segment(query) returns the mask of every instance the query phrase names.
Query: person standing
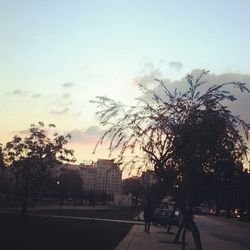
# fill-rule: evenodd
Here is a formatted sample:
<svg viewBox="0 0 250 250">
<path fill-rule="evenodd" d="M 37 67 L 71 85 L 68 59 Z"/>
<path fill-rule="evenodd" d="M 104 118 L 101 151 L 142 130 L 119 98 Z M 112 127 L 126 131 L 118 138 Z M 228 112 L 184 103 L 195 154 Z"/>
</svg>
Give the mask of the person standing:
<svg viewBox="0 0 250 250">
<path fill-rule="evenodd" d="M 148 202 L 144 210 L 144 215 L 145 227 L 144 231 L 147 232 L 149 232 L 150 228 L 150 224 L 152 219 L 153 213 L 153 208 L 151 206 L 150 202 Z"/>
</svg>

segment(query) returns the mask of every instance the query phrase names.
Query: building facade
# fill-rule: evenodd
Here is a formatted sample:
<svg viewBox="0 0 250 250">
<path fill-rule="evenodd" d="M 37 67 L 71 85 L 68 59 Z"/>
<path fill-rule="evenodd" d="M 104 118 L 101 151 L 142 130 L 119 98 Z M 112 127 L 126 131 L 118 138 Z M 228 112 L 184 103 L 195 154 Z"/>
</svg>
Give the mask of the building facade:
<svg viewBox="0 0 250 250">
<path fill-rule="evenodd" d="M 93 191 L 104 192 L 108 194 L 114 194 L 121 193 L 122 173 L 122 172 L 117 164 L 112 160 L 102 159 L 100 159 L 94 164 L 89 165 L 81 164 L 79 168 L 79 172 L 83 182 L 83 186 L 86 191 L 90 191 L 91 190 Z"/>
<path fill-rule="evenodd" d="M 147 188 L 154 184 L 155 182 L 156 184 L 157 179 L 154 171 L 152 170 L 148 170 L 144 172 L 142 172 L 142 174 L 139 178 L 139 180 L 144 187 Z"/>
<path fill-rule="evenodd" d="M 83 186 L 84 190 L 96 190 L 96 182 L 97 170 L 95 166 L 91 164 L 92 165 L 87 165 L 81 164 L 79 168 L 79 172 L 82 180 L 83 182 Z"/>
</svg>

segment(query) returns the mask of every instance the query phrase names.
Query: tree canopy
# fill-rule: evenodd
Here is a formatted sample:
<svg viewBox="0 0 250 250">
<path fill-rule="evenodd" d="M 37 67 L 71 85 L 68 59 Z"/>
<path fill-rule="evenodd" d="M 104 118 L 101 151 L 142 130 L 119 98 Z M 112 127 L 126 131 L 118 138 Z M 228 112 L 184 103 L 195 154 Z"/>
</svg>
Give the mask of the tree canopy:
<svg viewBox="0 0 250 250">
<path fill-rule="evenodd" d="M 46 180 L 56 171 L 56 167 L 65 162 L 70 162 L 74 161 L 73 154 L 73 150 L 68 149 L 65 147 L 71 135 L 59 135 L 52 130 L 56 125 L 50 124 L 47 128 L 41 121 L 37 125 L 33 124 L 31 125 L 27 135 L 23 137 L 17 135 L 10 141 L 6 145 L 4 149 L 4 157 L 7 168 L 8 166 L 12 174 L 15 178 L 17 189 L 23 200 L 25 206 L 27 198 L 45 183 Z"/>
<path fill-rule="evenodd" d="M 3 168 L 5 166 L 4 161 L 3 150 L 1 142 L 0 145 L 0 168 Z"/>
<path fill-rule="evenodd" d="M 147 94 L 147 98 L 139 98 L 136 106 L 123 105 L 107 97 L 98 97 L 94 102 L 98 107 L 97 115 L 102 126 L 106 127 L 106 131 L 96 146 L 101 144 L 106 137 L 112 138 L 109 147 L 111 152 L 116 149 L 120 149 L 120 154 L 124 156 L 126 152 L 144 152 L 147 157 L 153 164 L 157 173 L 163 176 L 166 169 L 173 167 L 178 175 L 183 175 L 186 170 L 186 165 L 195 165 L 202 170 L 213 168 L 215 162 L 230 157 L 234 161 L 240 161 L 246 155 L 247 147 L 239 131 L 240 125 L 243 129 L 247 138 L 248 136 L 248 125 L 225 106 L 225 101 L 233 102 L 237 99 L 228 91 L 225 88 L 230 85 L 239 88 L 240 90 L 249 92 L 245 83 L 235 82 L 224 83 L 204 88 L 209 84 L 201 79 L 208 72 L 202 71 L 200 76 L 196 79 L 190 75 L 187 76 L 188 90 L 183 93 L 176 91 L 170 92 L 163 81 L 158 81 L 163 90 L 160 94 L 141 86 L 142 92 Z"/>
<path fill-rule="evenodd" d="M 203 70 L 197 78 L 187 74 L 187 90 L 183 92 L 176 90 L 170 91 L 163 81 L 157 80 L 161 88 L 161 93 L 140 86 L 144 96 L 138 99 L 138 104 L 134 106 L 123 105 L 107 97 L 99 97 L 94 101 L 98 108 L 97 114 L 101 125 L 105 127 L 106 131 L 96 146 L 101 144 L 107 136 L 110 140 L 109 148 L 111 153 L 116 149 L 120 150 L 121 158 L 128 152 L 143 153 L 149 162 L 153 164 L 155 171 L 159 178 L 166 183 L 169 192 L 174 196 L 177 203 L 181 206 L 184 214 L 187 205 L 191 209 L 194 195 L 202 190 L 202 175 L 216 172 L 222 164 L 239 168 L 243 159 L 247 154 L 247 146 L 239 130 L 243 130 L 247 139 L 249 127 L 241 118 L 231 112 L 225 103 L 237 101 L 235 97 L 226 87 L 234 87 L 243 92 L 250 92 L 245 83 L 237 82 L 230 82 L 211 85 L 202 79 L 208 72 Z M 192 222 L 189 215 L 188 219 Z"/>
</svg>

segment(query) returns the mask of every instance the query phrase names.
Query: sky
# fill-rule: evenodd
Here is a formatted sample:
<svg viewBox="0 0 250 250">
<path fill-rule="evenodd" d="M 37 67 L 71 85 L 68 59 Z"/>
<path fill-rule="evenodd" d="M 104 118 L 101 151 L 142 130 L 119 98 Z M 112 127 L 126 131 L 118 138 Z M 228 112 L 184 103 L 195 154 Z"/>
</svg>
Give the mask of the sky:
<svg viewBox="0 0 250 250">
<path fill-rule="evenodd" d="M 179 1 L 161 0 L 135 0 L 93 1 L 75 0 L 68 1 L 58 0 L 0 0 L 0 142 L 4 144 L 16 134 L 28 129 L 30 124 L 39 122 L 54 123 L 61 134 L 72 133 L 70 147 L 74 149 L 78 162 L 108 158 L 107 147 L 98 148 L 96 155 L 91 154 L 96 142 L 103 132 L 95 116 L 96 106 L 89 102 L 97 96 L 108 96 L 125 103 L 132 103 L 140 94 L 137 83 L 150 83 L 154 78 L 167 79 L 171 83 L 181 82 L 187 73 L 195 72 L 196 69 L 206 69 L 210 71 L 209 80 L 214 81 L 242 80 L 250 85 L 250 0 L 212 0 L 208 1 L 188 0 Z M 250 98 L 239 98 L 237 109 L 246 121 L 250 122 L 249 108 Z"/>
</svg>

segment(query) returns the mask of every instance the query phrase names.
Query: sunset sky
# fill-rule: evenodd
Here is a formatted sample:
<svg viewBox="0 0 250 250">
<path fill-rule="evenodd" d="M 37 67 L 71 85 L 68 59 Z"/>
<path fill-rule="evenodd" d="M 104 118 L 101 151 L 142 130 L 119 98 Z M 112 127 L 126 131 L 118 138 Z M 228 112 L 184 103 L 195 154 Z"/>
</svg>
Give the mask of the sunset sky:
<svg viewBox="0 0 250 250">
<path fill-rule="evenodd" d="M 250 0 L 212 0 L 208 1 L 188 0 L 181 1 L 157 0 L 102 0 L 81 1 L 45 0 L 0 0 L 0 117 L 0 142 L 4 144 L 16 134 L 28 129 L 31 124 L 41 121 L 56 124 L 58 131 L 62 133 L 71 133 L 73 137 L 70 146 L 75 150 L 78 161 L 107 158 L 108 154 L 105 147 L 98 149 L 96 155 L 92 154 L 94 146 L 102 131 L 95 117 L 96 107 L 89 102 L 97 96 L 104 95 L 120 100 L 124 103 L 131 103 L 139 94 L 138 83 L 143 82 L 147 84 L 155 78 L 170 79 L 168 84 L 176 84 L 193 70 L 205 68 L 211 72 L 208 77 L 213 83 L 233 80 L 246 82 L 250 86 Z M 234 110 L 250 123 L 250 97 L 243 96 Z"/>
</svg>

